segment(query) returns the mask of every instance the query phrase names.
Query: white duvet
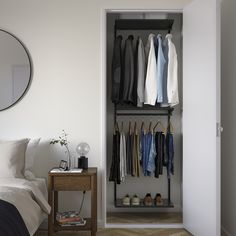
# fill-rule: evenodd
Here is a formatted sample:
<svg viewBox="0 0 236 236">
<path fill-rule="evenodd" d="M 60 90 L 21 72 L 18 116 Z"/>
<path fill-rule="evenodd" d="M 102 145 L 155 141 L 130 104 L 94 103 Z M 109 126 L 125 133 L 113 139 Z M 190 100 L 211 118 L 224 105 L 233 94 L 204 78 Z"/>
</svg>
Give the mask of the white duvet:
<svg viewBox="0 0 236 236">
<path fill-rule="evenodd" d="M 8 202 L 14 205 L 18 210 L 22 217 L 29 232 L 31 236 L 35 233 L 42 220 L 42 213 L 49 214 L 51 209 L 45 198 L 40 190 L 34 184 L 29 181 L 25 179 L 15 178 L 0 178 L 0 199 Z"/>
</svg>

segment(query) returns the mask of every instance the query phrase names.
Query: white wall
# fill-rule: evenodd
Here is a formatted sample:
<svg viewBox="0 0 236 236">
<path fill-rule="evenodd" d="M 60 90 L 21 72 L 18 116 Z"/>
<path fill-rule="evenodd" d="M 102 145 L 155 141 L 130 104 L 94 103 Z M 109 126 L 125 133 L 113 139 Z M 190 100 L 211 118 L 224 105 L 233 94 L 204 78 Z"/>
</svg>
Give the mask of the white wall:
<svg viewBox="0 0 236 236">
<path fill-rule="evenodd" d="M 175 1 L 171 0 L 139 0 L 135 1 L 129 0 L 114 1 L 106 0 L 89 0 L 85 1 L 71 0 L 42 0 L 38 1 L 32 0 L 0 0 L 0 27 L 16 35 L 27 46 L 33 61 L 33 81 L 27 94 L 17 105 L 6 111 L 0 113 L 0 138 L 38 137 L 42 137 L 39 156 L 35 168 L 36 173 L 40 176 L 46 176 L 49 169 L 59 163 L 64 156 L 64 151 L 58 146 L 51 147 L 48 143 L 49 139 L 58 136 L 63 128 L 70 134 L 69 138 L 72 151 L 81 140 L 90 143 L 91 149 L 89 155 L 89 166 L 97 166 L 99 170 L 98 200 L 99 212 L 98 216 L 101 220 L 101 174 L 105 167 L 101 165 L 104 152 L 102 144 L 102 107 L 103 83 L 101 61 L 102 29 L 101 25 L 102 13 L 102 8 L 116 8 L 165 9 L 169 8 L 180 9 L 190 0 Z M 71 194 L 66 193 L 60 199 L 63 203 L 62 209 L 74 208 L 78 204 L 77 193 Z M 85 207 L 85 214 L 88 214 L 89 207 Z"/>
<path fill-rule="evenodd" d="M 235 13 L 236 9 L 236 0 L 224 0 L 222 3 L 222 70 L 222 124 L 224 128 L 222 135 L 222 150 L 221 154 L 222 158 L 222 164 L 221 197 L 222 221 L 223 230 L 222 235 L 236 235 L 236 226 L 235 222 L 236 216 L 236 189 L 235 185 L 236 175 L 236 148 L 235 150 L 236 142 L 236 111 L 235 107 L 236 95 L 235 91 L 236 87 L 236 48 L 235 44 L 236 30 L 234 26 L 236 21 L 236 17 Z"/>
</svg>

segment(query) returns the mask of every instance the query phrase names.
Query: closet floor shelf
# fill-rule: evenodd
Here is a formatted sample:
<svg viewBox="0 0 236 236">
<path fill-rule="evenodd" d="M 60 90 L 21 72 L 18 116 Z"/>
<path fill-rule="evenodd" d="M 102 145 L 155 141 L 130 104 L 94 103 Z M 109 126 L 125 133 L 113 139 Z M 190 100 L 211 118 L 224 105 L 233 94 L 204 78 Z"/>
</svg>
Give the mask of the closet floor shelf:
<svg viewBox="0 0 236 236">
<path fill-rule="evenodd" d="M 149 206 L 145 205 L 144 205 L 143 201 L 144 203 L 143 199 L 141 199 L 140 204 L 141 205 L 123 205 L 122 200 L 123 199 L 116 199 L 115 206 L 115 207 L 120 208 L 173 208 L 174 206 L 174 204 L 172 202 L 168 203 L 168 199 L 163 199 L 163 204 L 161 205 L 156 205 L 154 202 L 153 204 Z"/>
</svg>

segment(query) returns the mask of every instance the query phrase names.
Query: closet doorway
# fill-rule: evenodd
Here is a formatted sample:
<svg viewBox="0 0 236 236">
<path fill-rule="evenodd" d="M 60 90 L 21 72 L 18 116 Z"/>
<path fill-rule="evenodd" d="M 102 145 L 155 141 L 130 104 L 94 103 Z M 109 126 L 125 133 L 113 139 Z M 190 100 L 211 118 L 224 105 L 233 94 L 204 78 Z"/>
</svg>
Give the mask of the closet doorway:
<svg viewBox="0 0 236 236">
<path fill-rule="evenodd" d="M 107 183 L 107 223 L 112 225 L 123 224 L 154 224 L 179 227 L 182 223 L 182 13 L 148 13 L 107 13 L 107 20 L 107 116 L 107 150 L 107 173 L 110 177 Z M 137 39 L 142 40 L 144 47 L 143 51 L 148 50 L 148 39 L 150 34 L 154 34 L 156 40 L 158 34 L 165 45 L 167 35 L 172 35 L 172 40 L 175 46 L 178 59 L 178 70 L 179 104 L 172 107 L 163 107 L 159 104 L 154 106 L 148 105 L 139 106 L 133 103 L 121 102 L 112 102 L 111 96 L 112 92 L 112 75 L 112 60 L 114 64 L 113 56 L 115 48 L 114 44 L 115 38 L 122 37 L 121 50 L 121 63 L 124 63 L 125 46 L 125 42 L 129 37 L 133 37 L 132 41 L 133 55 L 134 60 L 133 67 L 138 66 L 138 62 L 135 62 L 137 53 L 136 45 Z M 141 149 L 146 148 L 141 146 L 141 140 L 139 140 L 138 147 L 131 146 L 126 158 L 127 164 L 134 161 L 134 148 L 138 149 L 138 164 L 139 173 L 136 173 L 135 167 L 131 167 L 126 166 L 127 174 L 121 182 L 111 180 L 112 171 L 112 154 L 115 148 L 112 142 L 112 136 L 114 129 L 123 130 L 125 136 L 126 152 L 128 152 L 127 141 L 128 135 L 133 143 L 134 132 L 138 132 L 138 139 L 142 138 L 139 135 L 142 131 L 148 133 L 153 132 L 153 138 L 162 132 L 165 137 L 169 124 L 174 134 L 174 160 L 173 164 L 174 172 L 167 178 L 167 166 L 163 166 L 168 157 L 165 155 L 159 158 L 162 166 L 158 167 L 155 165 L 155 169 L 160 168 L 160 174 L 156 170 L 147 174 L 144 169 L 146 169 L 141 157 Z M 132 92 L 136 98 L 137 85 L 133 85 Z M 160 203 L 156 202 L 156 194 L 160 194 Z M 164 142 L 161 148 L 166 149 L 166 142 Z M 147 198 L 151 201 L 148 206 L 146 202 Z M 148 51 L 146 54 L 146 62 L 148 59 Z M 133 75 L 134 80 L 137 80 L 136 75 Z M 149 199 L 145 196 L 150 194 Z M 154 150 L 159 153 L 160 150 Z M 122 94 L 122 87 L 120 91 Z"/>
<path fill-rule="evenodd" d="M 209 42 L 215 40 L 218 33 L 217 22 L 209 20 L 216 15 L 216 5 L 212 1 L 209 8 L 204 8 L 195 1 L 181 12 L 151 11 L 135 11 L 105 10 L 106 36 L 104 73 L 106 78 L 105 117 L 105 140 L 106 156 L 104 162 L 106 166 L 106 172 L 104 176 L 104 190 L 105 195 L 103 200 L 105 212 L 105 227 L 142 228 L 147 227 L 156 228 L 184 227 L 195 235 L 219 235 L 219 198 L 215 194 L 219 189 L 219 180 L 216 176 L 219 172 L 219 154 L 216 143 L 220 141 L 220 137 L 216 137 L 216 123 L 219 122 L 217 102 L 218 96 L 213 88 L 217 88 L 219 80 L 217 65 L 219 57 L 215 57 L 217 53 L 217 41 L 207 48 L 203 42 L 199 42 L 199 34 L 208 34 Z M 145 115 L 134 115 L 116 116 L 121 110 L 111 102 L 111 65 L 114 39 L 120 32 L 114 29 L 115 21 L 121 19 L 130 19 L 134 20 L 147 19 L 173 19 L 174 23 L 171 31 L 178 55 L 179 100 L 179 105 L 175 106 L 171 116 L 171 122 L 174 130 L 175 154 L 174 160 L 175 172 L 170 181 L 170 192 L 166 172 L 158 179 L 151 177 L 137 177 L 127 176 L 124 182 L 118 185 L 109 181 L 112 157 L 112 137 L 114 130 L 114 122 L 128 132 L 129 124 L 141 127 L 143 120 L 146 127 L 160 121 L 164 127 L 168 127 L 168 117 L 151 115 L 147 119 Z M 141 200 L 150 192 L 153 199 L 156 193 L 161 193 L 163 200 L 167 200 L 167 204 L 162 207 L 127 207 L 119 203 L 128 193 L 131 197 L 136 193 Z M 136 38 L 139 33 L 146 40 L 150 32 L 133 30 L 133 32 L 122 32 L 124 40 L 132 33 Z M 204 216 L 199 211 L 198 201 L 201 206 L 212 209 Z M 202 28 L 203 20 L 199 20 L 197 16 L 200 12 L 204 17 L 205 27 Z M 200 108 L 207 117 L 203 118 L 199 113 Z M 202 88 L 203 81 L 207 83 L 207 90 Z M 204 136 L 197 132 L 204 127 Z M 208 168 L 200 163 L 203 158 Z M 124 109 L 123 113 L 130 113 L 130 110 Z M 169 32 L 160 32 L 164 35 Z M 171 202 L 168 202 L 170 193 Z M 204 200 L 200 197 L 204 194 Z M 195 146 L 199 144 L 199 149 Z M 205 199 L 209 200 L 206 204 Z"/>
</svg>

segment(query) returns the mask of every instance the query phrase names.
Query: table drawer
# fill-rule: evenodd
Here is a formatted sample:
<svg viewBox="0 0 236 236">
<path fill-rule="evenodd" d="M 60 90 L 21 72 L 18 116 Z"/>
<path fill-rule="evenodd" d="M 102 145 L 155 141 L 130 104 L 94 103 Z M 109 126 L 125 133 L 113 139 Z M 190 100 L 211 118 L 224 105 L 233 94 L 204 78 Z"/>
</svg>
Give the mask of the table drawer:
<svg viewBox="0 0 236 236">
<path fill-rule="evenodd" d="M 54 176 L 53 179 L 53 189 L 57 191 L 74 191 L 78 190 L 79 191 L 86 190 L 90 190 L 91 188 L 91 177 L 89 176 L 82 176 L 78 177 L 74 176 Z"/>
</svg>

